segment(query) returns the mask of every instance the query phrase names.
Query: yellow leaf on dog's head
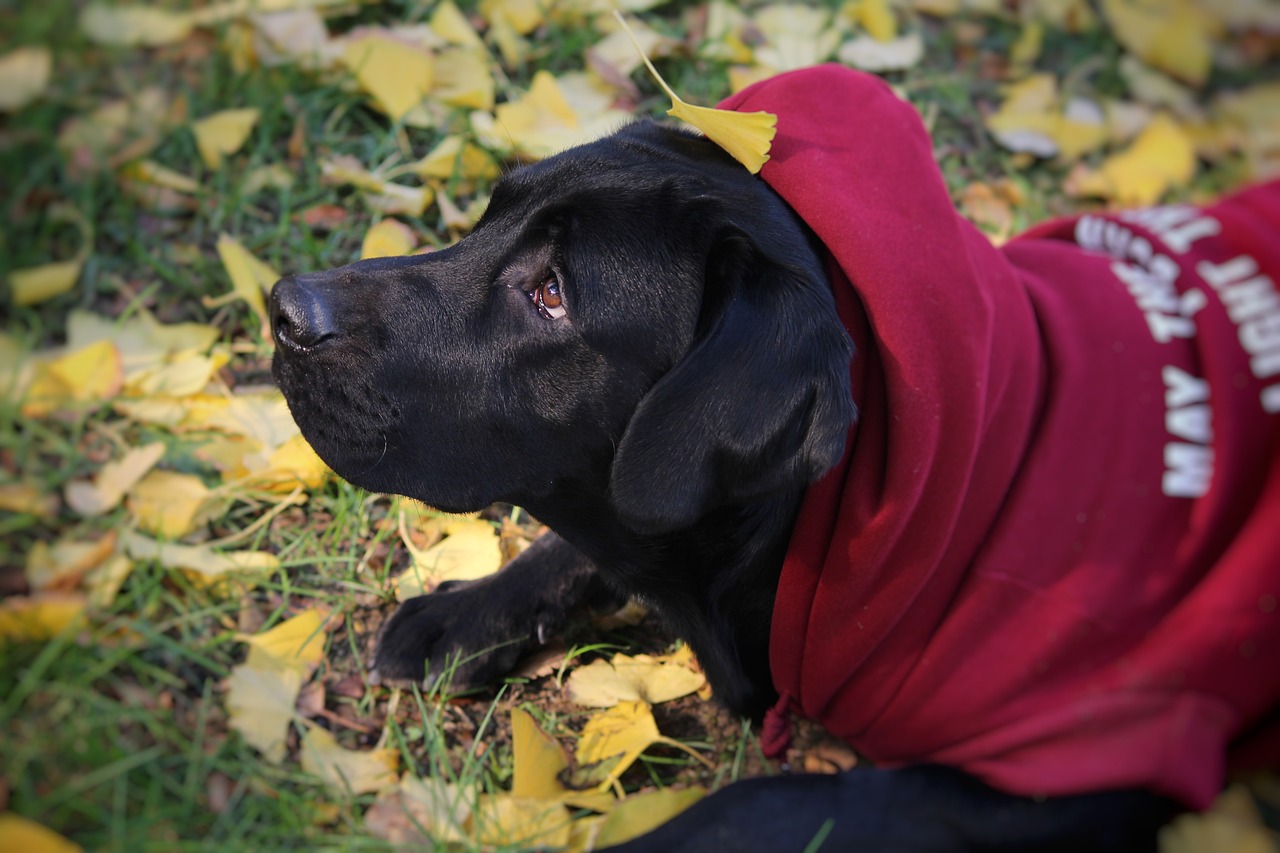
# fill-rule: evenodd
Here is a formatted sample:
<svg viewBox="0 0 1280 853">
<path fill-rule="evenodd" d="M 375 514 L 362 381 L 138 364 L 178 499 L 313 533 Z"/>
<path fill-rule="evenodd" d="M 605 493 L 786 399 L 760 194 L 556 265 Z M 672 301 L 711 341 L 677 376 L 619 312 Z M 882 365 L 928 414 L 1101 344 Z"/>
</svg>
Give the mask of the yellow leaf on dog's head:
<svg viewBox="0 0 1280 853">
<path fill-rule="evenodd" d="M 241 108 L 220 111 L 195 122 L 193 126 L 197 147 L 206 166 L 211 169 L 217 169 L 221 164 L 223 158 L 240 150 L 258 121 L 260 111 L 255 108 Z"/>
<path fill-rule="evenodd" d="M 651 75 L 672 101 L 673 105 L 668 114 L 687 122 L 698 129 L 742 164 L 753 174 L 758 173 L 769 158 L 769 150 L 776 132 L 777 116 L 766 112 L 744 113 L 690 105 L 679 98 L 663 79 L 636 41 L 636 48 L 640 52 Z M 621 14 L 615 10 L 615 16 L 625 29 L 630 30 Z"/>
</svg>

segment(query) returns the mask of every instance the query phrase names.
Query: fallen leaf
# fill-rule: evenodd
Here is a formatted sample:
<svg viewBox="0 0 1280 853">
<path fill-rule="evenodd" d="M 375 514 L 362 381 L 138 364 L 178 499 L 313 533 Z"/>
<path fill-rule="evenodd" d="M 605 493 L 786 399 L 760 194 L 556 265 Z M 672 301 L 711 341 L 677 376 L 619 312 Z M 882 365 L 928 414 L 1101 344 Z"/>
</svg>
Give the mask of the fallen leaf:
<svg viewBox="0 0 1280 853">
<path fill-rule="evenodd" d="M 402 526 L 401 533 L 404 542 L 412 557 L 413 563 L 396 581 L 397 600 L 402 601 L 423 594 L 445 580 L 472 580 L 492 574 L 501 567 L 501 555 L 498 538 L 492 525 L 478 519 L 450 519 L 445 526 L 446 537 L 439 543 L 421 551 L 416 547 Z"/>
<path fill-rule="evenodd" d="M 617 801 L 610 793 L 597 791 L 579 791 L 566 787 L 561 779 L 569 764 L 567 756 L 558 741 L 540 728 L 530 713 L 521 708 L 515 708 L 511 712 L 513 764 L 511 794 L 520 799 L 560 802 L 575 808 L 584 808 L 602 812 L 610 810 Z"/>
<path fill-rule="evenodd" d="M 595 848 L 607 848 L 639 837 L 667 822 L 703 798 L 707 792 L 699 786 L 679 789 L 664 788 L 633 795 L 625 799 L 612 809 L 602 823 L 595 838 Z"/>
<path fill-rule="evenodd" d="M 709 767 L 708 761 L 692 749 L 660 734 L 649 705 L 641 701 L 622 701 L 615 706 L 590 717 L 584 726 L 575 756 L 581 774 L 578 778 L 602 791 L 614 785 L 620 777 L 646 749 L 656 744 L 662 744 L 682 750 Z M 596 773 L 588 769 L 594 766 L 600 768 Z"/>
<path fill-rule="evenodd" d="M 1202 9 L 1185 0 L 1164 0 L 1160 2 L 1145 0 L 1102 0 L 1101 7 L 1117 40 L 1141 60 L 1195 86 L 1203 85 L 1212 67 L 1212 37 L 1214 20 Z"/>
<path fill-rule="evenodd" d="M 92 3 L 80 14 L 80 27 L 89 40 L 102 44 L 121 47 L 148 46 L 154 47 L 181 41 L 189 35 L 194 26 L 191 15 L 155 6 L 116 6 L 103 3 Z"/>
<path fill-rule="evenodd" d="M 232 284 L 232 293 L 247 303 L 258 318 L 264 331 L 269 326 L 264 295 L 280 277 L 276 271 L 253 255 L 237 240 L 226 234 L 220 234 L 217 243 L 217 251 Z"/>
<path fill-rule="evenodd" d="M 81 515 L 89 517 L 101 515 L 117 507 L 125 493 L 147 474 L 165 453 L 165 445 L 159 441 L 140 447 L 132 448 L 119 460 L 105 464 L 92 481 L 80 480 L 69 482 L 64 489 L 64 495 L 68 506 Z"/>
<path fill-rule="evenodd" d="M 351 185 L 361 190 L 364 201 L 371 208 L 386 215 L 401 214 L 420 217 L 434 197 L 429 187 L 412 187 L 382 179 L 365 168 L 353 157 L 342 155 L 320 161 L 322 180 L 331 185 Z"/>
<path fill-rule="evenodd" d="M 398 783 L 399 752 L 394 749 L 375 749 L 368 751 L 355 751 L 342 748 L 330 732 L 314 725 L 303 736 L 301 746 L 301 766 L 304 771 L 321 779 L 339 792 L 357 794 L 381 791 Z"/>
<path fill-rule="evenodd" d="M 437 58 L 434 79 L 430 93 L 433 98 L 451 106 L 483 110 L 492 110 L 495 100 L 495 82 L 489 66 L 489 57 L 486 50 L 468 47 L 453 47 L 441 51 Z"/>
<path fill-rule="evenodd" d="M 481 795 L 470 817 L 473 838 L 478 844 L 506 848 L 526 849 L 533 848 L 563 848 L 568 842 L 572 818 L 567 808 L 562 804 L 534 799 L 524 799 L 507 794 Z"/>
<path fill-rule="evenodd" d="M 500 170 L 498 164 L 488 152 L 473 143 L 465 141 L 461 135 L 450 135 L 441 140 L 427 155 L 410 166 L 410 170 L 423 179 L 432 179 L 443 182 L 455 180 L 468 181 L 491 181 L 498 177 Z"/>
<path fill-rule="evenodd" d="M 279 764 L 284 760 L 289 725 L 294 715 L 294 708 L 304 675 L 299 669 L 280 664 L 269 656 L 263 655 L 252 661 L 234 667 L 225 682 L 228 725 L 273 764 Z"/>
<path fill-rule="evenodd" d="M 181 539 L 198 527 L 223 514 L 226 509 L 226 500 L 207 487 L 201 478 L 194 475 L 164 470 L 153 470 L 127 491 L 126 505 L 130 514 L 140 529 L 166 540 Z"/>
<path fill-rule="evenodd" d="M 111 341 L 102 341 L 72 351 L 55 359 L 38 363 L 21 408 L 24 417 L 43 417 L 58 411 L 76 408 L 91 408 L 109 400 L 118 394 L 123 385 L 123 367 L 119 351 Z"/>
<path fill-rule="evenodd" d="M 136 533 L 128 532 L 121 537 L 127 554 L 135 559 L 154 559 L 166 568 L 188 570 L 202 576 L 207 580 L 216 580 L 228 575 L 244 573 L 264 573 L 277 569 L 280 564 L 278 557 L 267 552 L 245 551 L 220 551 L 209 545 L 185 545 L 174 543 L 161 543 Z"/>
<path fill-rule="evenodd" d="M 0 849 L 24 853 L 79 853 L 83 848 L 50 829 L 40 824 L 10 812 L 0 813 Z"/>
<path fill-rule="evenodd" d="M 897 38 L 897 23 L 893 12 L 887 0 L 858 0 L 846 8 L 847 14 L 873 38 L 883 43 L 889 43 Z"/>
<path fill-rule="evenodd" d="M 679 664 L 644 655 L 631 656 L 617 653 L 612 660 L 599 659 L 574 671 L 568 679 L 567 688 L 570 701 L 590 707 L 610 707 L 622 701 L 642 701 L 651 705 L 672 700 L 695 692 L 706 683 L 705 676 Z"/>
<path fill-rule="evenodd" d="M 375 836 L 399 845 L 421 847 L 468 841 L 465 826 L 470 816 L 475 795 L 472 791 L 434 777 L 418 778 L 406 773 L 396 789 L 384 791 L 366 813 L 366 826 Z"/>
<path fill-rule="evenodd" d="M 478 34 L 452 0 L 445 0 L 436 6 L 429 20 L 429 24 L 432 29 L 451 44 L 483 49 L 483 43 Z"/>
<path fill-rule="evenodd" d="M 326 615 L 315 609 L 309 609 L 279 624 L 267 631 L 255 635 L 239 637 L 253 649 L 272 658 L 284 667 L 293 667 L 304 673 L 310 671 L 323 660 L 326 637 L 324 629 Z"/>
<path fill-rule="evenodd" d="M 386 35 L 369 34 L 349 42 L 342 53 L 342 62 L 355 77 L 361 88 L 372 97 L 374 104 L 394 121 L 400 121 L 431 92 L 435 63 L 429 51 Z"/>
<path fill-rule="evenodd" d="M 416 235 L 407 225 L 393 218 L 387 218 L 373 225 L 366 233 L 362 243 L 360 255 L 361 259 L 401 256 L 409 254 L 417 243 Z"/>
<path fill-rule="evenodd" d="M 113 553 L 100 565 L 89 571 L 84 580 L 84 586 L 88 593 L 89 606 L 96 609 L 105 609 L 111 606 L 124 582 L 132 571 L 135 563 L 125 555 L 120 553 Z"/>
<path fill-rule="evenodd" d="M 1188 813 L 1180 815 L 1160 830 L 1158 841 L 1160 853 L 1263 853 L 1275 853 L 1277 846 L 1275 838 L 1264 822 L 1248 789 L 1243 784 L 1235 783 L 1220 794 L 1210 809 L 1201 813 Z"/>
<path fill-rule="evenodd" d="M 0 599 L 0 640 L 27 641 L 44 641 L 54 637 L 73 626 L 78 625 L 83 618 L 86 602 L 85 596 L 80 594 L 55 592 L 42 594 L 30 597 L 12 596 Z"/>
<path fill-rule="evenodd" d="M 831 57 L 839 43 L 839 31 L 832 25 L 831 14 L 827 10 L 806 5 L 778 3 L 766 6 L 757 11 L 752 20 L 755 26 L 766 38 L 766 43 L 755 49 L 755 60 L 780 72 L 803 68 L 819 64 Z"/>
<path fill-rule="evenodd" d="M 484 17 L 494 26 L 500 19 L 520 35 L 527 35 L 545 22 L 544 5 L 540 0 L 480 0 L 480 10 Z"/>
<path fill-rule="evenodd" d="M 327 66 L 338 59 L 337 51 L 332 50 L 328 30 L 321 15 L 314 8 L 298 8 L 249 16 L 258 38 L 254 45 L 260 61 L 267 67 L 295 62 L 305 68 L 317 68 Z"/>
<path fill-rule="evenodd" d="M 838 59 L 843 62 L 863 70 L 877 72 L 904 70 L 914 67 L 920 63 L 924 54 L 924 43 L 919 31 L 914 31 L 887 41 L 882 41 L 870 35 L 861 35 L 847 42 L 840 47 Z"/>
<path fill-rule="evenodd" d="M 85 575 L 105 561 L 115 551 L 117 538 L 115 531 L 111 531 L 97 540 L 82 540 L 73 538 L 69 535 L 61 537 L 51 545 L 42 541 L 36 542 L 28 552 L 25 567 L 25 576 L 29 586 L 37 591 L 60 590 L 68 591 L 77 587 Z"/>
<path fill-rule="evenodd" d="M 18 47 L 0 56 L 0 112 L 15 112 L 43 95 L 49 84 L 52 68 L 52 55 L 50 50 L 43 46 Z"/>
<path fill-rule="evenodd" d="M 39 518 L 51 518 L 58 513 L 61 504 L 56 495 L 48 493 L 35 484 L 30 482 L 0 484 L 0 510 L 33 515 Z"/>
<path fill-rule="evenodd" d="M 193 131 L 201 158 L 209 169 L 218 169 L 224 157 L 234 154 L 243 146 L 259 119 L 260 111 L 255 108 L 240 108 L 219 111 L 193 123 Z"/>
<path fill-rule="evenodd" d="M 1125 206 L 1146 206 L 1156 203 L 1170 187 L 1188 185 L 1196 170 L 1196 157 L 1193 143 L 1168 114 L 1160 114 L 1147 126 L 1129 148 L 1109 157 L 1095 170 L 1086 171 L 1077 178 L 1069 189 L 1076 194 L 1105 197 Z"/>
<path fill-rule="evenodd" d="M 93 239 L 93 230 L 91 225 L 81 213 L 69 204 L 60 204 L 52 206 L 47 215 L 52 222 L 67 222 L 74 225 L 80 233 L 80 248 L 72 259 L 33 267 L 14 270 L 9 273 L 11 297 L 15 305 L 34 305 L 63 294 L 71 290 L 79 280 L 84 265 L 92 251 Z"/>
</svg>

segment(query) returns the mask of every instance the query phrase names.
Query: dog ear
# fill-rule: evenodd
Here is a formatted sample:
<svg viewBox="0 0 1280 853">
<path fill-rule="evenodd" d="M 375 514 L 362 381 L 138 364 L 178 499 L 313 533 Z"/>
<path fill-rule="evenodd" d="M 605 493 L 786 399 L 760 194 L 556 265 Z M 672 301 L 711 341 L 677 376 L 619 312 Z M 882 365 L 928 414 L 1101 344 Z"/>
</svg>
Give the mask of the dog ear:
<svg viewBox="0 0 1280 853">
<path fill-rule="evenodd" d="M 612 466 L 612 499 L 623 520 L 638 531 L 659 532 L 679 529 L 719 506 L 759 497 L 780 489 L 802 488 L 840 461 L 855 413 L 851 398 L 849 369 L 853 345 L 837 314 L 826 280 L 812 255 L 795 264 L 778 263 L 766 257 L 746 235 L 736 230 L 718 241 L 709 261 L 699 334 L 690 350 L 642 399 L 620 441 Z"/>
</svg>

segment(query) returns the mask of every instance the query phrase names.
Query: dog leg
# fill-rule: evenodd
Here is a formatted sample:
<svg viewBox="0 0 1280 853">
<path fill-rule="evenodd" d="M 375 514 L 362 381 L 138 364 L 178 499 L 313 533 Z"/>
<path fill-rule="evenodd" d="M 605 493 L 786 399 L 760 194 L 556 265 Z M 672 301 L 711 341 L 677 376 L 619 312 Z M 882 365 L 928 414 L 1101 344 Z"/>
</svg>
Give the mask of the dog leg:
<svg viewBox="0 0 1280 853">
<path fill-rule="evenodd" d="M 1127 853 L 1156 850 L 1157 830 L 1178 811 L 1169 800 L 1144 791 L 1122 791 L 1036 800 L 1002 793 L 957 770 L 932 766 L 892 770 L 859 769 L 834 775 L 801 775 L 752 778 L 728 785 L 649 834 L 609 850 L 619 853 L 758 853 L 864 850 L 879 853 L 940 853 L 954 851 L 1113 851 Z"/>
<path fill-rule="evenodd" d="M 405 601 L 388 622 L 379 641 L 371 676 L 374 683 L 433 682 L 445 675 L 454 689 L 464 689 L 494 682 L 512 669 L 524 654 L 561 631 L 578 605 L 587 602 L 600 584 L 593 563 L 554 533 L 546 533 L 495 575 L 473 581 L 446 583 L 434 592 Z"/>
</svg>

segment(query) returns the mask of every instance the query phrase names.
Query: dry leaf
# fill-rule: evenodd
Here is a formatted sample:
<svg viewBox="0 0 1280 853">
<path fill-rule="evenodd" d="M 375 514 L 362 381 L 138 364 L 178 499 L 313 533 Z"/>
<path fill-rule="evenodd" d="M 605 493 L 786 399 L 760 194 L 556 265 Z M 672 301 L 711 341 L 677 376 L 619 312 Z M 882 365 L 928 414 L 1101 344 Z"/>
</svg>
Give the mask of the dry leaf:
<svg viewBox="0 0 1280 853">
<path fill-rule="evenodd" d="M 865 30 L 871 37 L 880 42 L 887 43 L 894 41 L 897 37 L 897 22 L 887 0 L 858 0 L 846 8 L 850 17 Z"/>
<path fill-rule="evenodd" d="M 755 49 L 755 60 L 780 72 L 808 67 L 819 64 L 831 57 L 839 43 L 839 31 L 831 25 L 831 14 L 826 10 L 807 5 L 791 4 L 773 4 L 760 9 L 753 18 L 754 26 L 766 37 L 767 43 Z"/>
<path fill-rule="evenodd" d="M 1101 7 L 1111 26 L 1111 32 L 1126 48 L 1143 61 L 1195 86 L 1203 85 L 1212 67 L 1212 33 L 1216 22 L 1202 9 L 1185 0 L 1168 0 L 1156 3 L 1139 0 L 1102 0 Z"/>
<path fill-rule="evenodd" d="M 237 240 L 226 234 L 220 234 L 217 243 L 217 251 L 231 281 L 234 296 L 246 301 L 259 319 L 264 330 L 269 326 L 264 295 L 280 277 L 276 271 L 253 255 Z"/>
<path fill-rule="evenodd" d="M 55 359 L 38 363 L 26 392 L 26 398 L 21 408 L 24 417 L 43 417 L 58 411 L 76 408 L 89 408 L 107 401 L 117 395 L 123 386 L 123 366 L 119 351 L 111 341 L 102 341 L 72 351 Z"/>
<path fill-rule="evenodd" d="M 363 198 L 369 207 L 384 214 L 406 214 L 412 216 L 421 216 L 433 198 L 432 189 L 425 187 L 411 187 L 384 180 L 363 167 L 354 157 L 343 155 L 320 161 L 322 177 L 325 183 L 332 185 L 350 185 L 362 190 Z"/>
<path fill-rule="evenodd" d="M 239 637 L 253 649 L 272 658 L 282 666 L 296 668 L 305 673 L 317 666 L 323 658 L 326 640 L 325 625 L 325 615 L 316 609 L 309 609 L 263 633 Z"/>
<path fill-rule="evenodd" d="M 366 826 L 376 836 L 397 845 L 420 847 L 468 841 L 464 827 L 470 816 L 475 793 L 433 777 L 422 779 L 406 773 L 397 789 L 382 792 L 366 814 Z"/>
<path fill-rule="evenodd" d="M 423 594 L 443 581 L 476 579 L 496 572 L 501 567 L 501 555 L 498 538 L 492 525 L 478 519 L 450 519 L 445 525 L 446 537 L 439 543 L 421 551 L 416 547 L 402 526 L 401 530 L 402 538 L 413 559 L 413 565 L 396 580 L 397 600 L 402 601 Z"/>
<path fill-rule="evenodd" d="M 362 242 L 360 258 L 365 259 L 408 255 L 417 243 L 416 236 L 412 229 L 398 220 L 387 217 L 369 228 Z"/>
<path fill-rule="evenodd" d="M 158 46 L 181 41 L 189 35 L 194 25 L 191 15 L 155 6 L 118 6 L 92 2 L 80 15 L 80 27 L 89 40 L 102 44 L 121 47 L 144 46 Z"/>
<path fill-rule="evenodd" d="M 483 43 L 473 27 L 452 0 L 444 0 L 435 9 L 429 21 L 430 28 L 451 44 L 483 49 Z"/>
<path fill-rule="evenodd" d="M 49 49 L 43 46 L 19 47 L 0 56 L 0 112 L 14 112 L 39 98 L 48 87 L 52 69 L 52 55 Z"/>
<path fill-rule="evenodd" d="M 233 669 L 225 684 L 227 692 L 226 701 L 229 727 L 236 731 L 271 763 L 280 764 L 285 755 L 287 733 L 303 678 L 302 672 L 298 668 L 281 665 L 268 655 L 262 655 Z"/>
<path fill-rule="evenodd" d="M 913 31 L 907 34 L 888 41 L 879 40 L 870 35 L 858 36 L 842 45 L 839 51 L 839 57 L 841 61 L 863 70 L 877 72 L 904 70 L 918 65 L 923 58 L 924 50 L 924 43 L 919 31 Z"/>
<path fill-rule="evenodd" d="M 264 573 L 279 568 L 280 562 L 276 556 L 266 552 L 244 551 L 219 551 L 210 546 L 184 545 L 173 543 L 161 543 L 136 533 L 126 532 L 122 538 L 126 552 L 135 559 L 148 559 L 157 561 L 166 568 L 188 570 L 211 580 L 242 573 Z"/>
<path fill-rule="evenodd" d="M 661 77 L 642 50 L 641 55 L 647 68 L 655 80 L 674 103 L 668 114 L 687 122 L 698 129 L 742 164 L 753 174 L 758 173 L 769 158 L 768 152 L 776 132 L 777 116 L 766 112 L 744 113 L 690 105 L 680 99 Z M 616 18 L 628 32 L 627 25 L 621 14 L 615 11 Z M 790 7 L 798 13 L 805 7 Z M 636 48 L 641 50 L 637 41 Z"/>
<path fill-rule="evenodd" d="M 372 97 L 375 105 L 397 123 L 424 99 L 431 90 L 434 77 L 434 59 L 428 50 L 386 35 L 372 34 L 360 37 L 348 43 L 342 55 L 342 62 L 354 75 L 360 87 Z"/>
<path fill-rule="evenodd" d="M 120 460 L 105 464 L 92 481 L 72 481 L 65 486 L 64 495 L 68 506 L 81 515 L 89 517 L 101 515 L 117 507 L 125 493 L 147 474 L 165 453 L 165 445 L 159 441 L 142 447 L 131 448 Z"/>
<path fill-rule="evenodd" d="M 592 716 L 584 726 L 575 756 L 579 771 L 578 779 L 603 791 L 615 784 L 619 778 L 646 749 L 660 743 L 682 750 L 706 765 L 707 760 L 690 748 L 660 734 L 649 706 L 641 701 L 624 701 L 611 708 Z M 590 770 L 593 766 L 600 769 L 594 772 Z"/>
<path fill-rule="evenodd" d="M 80 233 L 81 242 L 79 249 L 71 260 L 49 263 L 35 267 L 13 270 L 9 274 L 12 301 L 17 305 L 34 305 L 63 294 L 71 290 L 79 280 L 84 265 L 92 251 L 93 231 L 91 224 L 78 210 L 68 204 L 53 205 L 47 215 L 51 221 L 68 222 L 76 226 Z"/>
<path fill-rule="evenodd" d="M 1202 813 L 1188 813 L 1180 815 L 1159 831 L 1159 853 L 1275 853 L 1279 849 L 1275 837 L 1265 824 L 1249 791 L 1243 784 L 1236 783 L 1220 794 L 1210 810 Z"/>
<path fill-rule="evenodd" d="M 368 751 L 353 751 L 341 747 L 329 731 L 313 725 L 304 736 L 301 745 L 301 764 L 304 771 L 321 779 L 339 792 L 357 794 L 381 791 L 398 783 L 399 752 L 394 749 L 376 749 Z"/>
<path fill-rule="evenodd" d="M 519 849 L 540 848 L 562 848 L 567 845 L 572 821 L 570 813 L 563 804 L 534 799 L 526 799 L 504 794 L 480 796 L 470 819 L 473 840 L 482 845 Z"/>
<path fill-rule="evenodd" d="M 607 848 L 639 837 L 665 823 L 702 799 L 706 793 L 700 786 L 680 789 L 666 788 L 645 792 L 628 797 L 612 809 L 601 825 L 595 838 L 595 848 Z"/>
<path fill-rule="evenodd" d="M 100 565 L 93 569 L 85 576 L 84 585 L 87 590 L 90 607 L 97 609 L 109 608 L 114 601 L 120 588 L 132 571 L 134 564 L 125 554 L 113 553 Z"/>
<path fill-rule="evenodd" d="M 225 109 L 194 122 L 193 131 L 202 160 L 209 169 L 217 169 L 221 164 L 223 158 L 240 150 L 259 119 L 260 112 L 257 108 Z"/>
<path fill-rule="evenodd" d="M 126 505 L 131 516 L 141 529 L 165 540 L 181 539 L 198 527 L 223 514 L 226 509 L 226 501 L 206 486 L 201 478 L 194 475 L 164 470 L 153 470 L 128 490 Z"/>
<path fill-rule="evenodd" d="M 83 618 L 86 602 L 85 597 L 79 594 L 54 592 L 29 597 L 11 596 L 0 600 L 0 640 L 31 641 L 41 641 L 51 639 L 69 628 L 79 624 Z"/>
<path fill-rule="evenodd" d="M 10 812 L 0 813 L 0 849 L 17 853 L 80 853 L 82 848 L 54 831 L 42 825 Z"/>
<path fill-rule="evenodd" d="M 495 100 L 495 84 L 489 65 L 489 55 L 483 48 L 455 47 L 442 50 L 437 58 L 434 80 L 431 90 L 432 97 L 451 106 L 483 110 L 492 110 Z M 427 118 L 427 126 L 433 126 L 434 122 Z"/>
<path fill-rule="evenodd" d="M 1107 158 L 1096 171 L 1090 171 L 1080 175 L 1070 188 L 1075 194 L 1103 196 L 1125 206 L 1146 206 L 1156 203 L 1170 187 L 1187 185 L 1196 171 L 1196 157 L 1193 142 L 1166 113 L 1154 118 L 1128 149 Z"/>
<path fill-rule="evenodd" d="M 611 707 L 621 701 L 644 701 L 651 705 L 672 700 L 696 692 L 706 683 L 705 676 L 679 664 L 646 655 L 630 656 L 618 653 L 611 661 L 601 659 L 575 670 L 568 679 L 567 688 L 570 701 L 590 707 Z"/>
<path fill-rule="evenodd" d="M 77 587 L 86 574 L 101 564 L 115 551 L 117 538 L 115 532 L 108 532 L 104 537 L 91 541 L 84 541 L 65 536 L 51 544 L 41 541 L 35 543 L 27 553 L 25 575 L 28 585 L 36 591 L 61 590 L 68 591 Z"/>
<path fill-rule="evenodd" d="M 56 495 L 44 492 L 40 487 L 30 482 L 0 484 L 0 510 L 16 513 L 30 514 L 42 518 L 51 518 L 57 514 L 61 505 Z"/>
</svg>

